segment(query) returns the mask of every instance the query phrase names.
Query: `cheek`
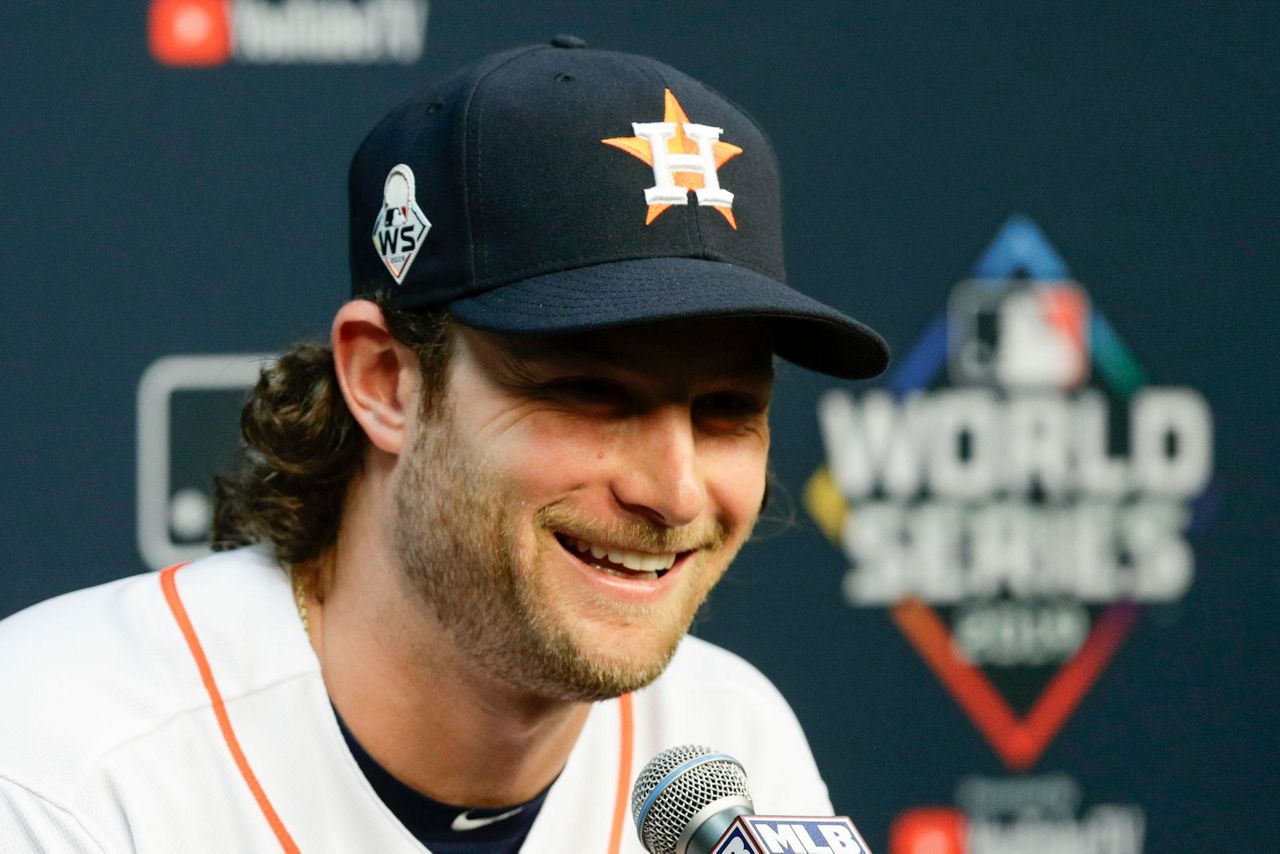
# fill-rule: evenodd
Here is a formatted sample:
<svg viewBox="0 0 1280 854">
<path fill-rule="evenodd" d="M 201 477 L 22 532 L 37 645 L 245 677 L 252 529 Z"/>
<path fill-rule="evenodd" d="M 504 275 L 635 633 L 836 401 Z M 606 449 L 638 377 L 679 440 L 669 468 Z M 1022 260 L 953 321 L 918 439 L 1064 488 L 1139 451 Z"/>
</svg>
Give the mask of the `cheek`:
<svg viewBox="0 0 1280 854">
<path fill-rule="evenodd" d="M 743 528 L 750 530 L 760 512 L 766 487 L 767 447 L 753 447 L 716 455 L 709 460 L 706 466 L 708 473 L 708 490 L 720 512 L 726 525 L 733 531 Z"/>
<path fill-rule="evenodd" d="M 610 441 L 607 430 L 594 429 L 589 430 L 564 419 L 558 423 L 553 419 L 531 419 L 519 427 L 482 446 L 485 465 L 491 472 L 499 473 L 521 501 L 532 505 L 533 510 L 598 480 L 610 456 Z"/>
</svg>

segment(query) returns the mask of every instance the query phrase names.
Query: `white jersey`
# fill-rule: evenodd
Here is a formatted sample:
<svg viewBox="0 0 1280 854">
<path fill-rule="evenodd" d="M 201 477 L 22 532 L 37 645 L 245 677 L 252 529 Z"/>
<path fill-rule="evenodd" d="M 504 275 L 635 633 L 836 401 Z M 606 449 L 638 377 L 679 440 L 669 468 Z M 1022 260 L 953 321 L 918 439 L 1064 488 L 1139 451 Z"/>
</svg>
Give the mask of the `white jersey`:
<svg viewBox="0 0 1280 854">
<path fill-rule="evenodd" d="M 330 705 L 317 661 L 295 611 L 289 579 L 260 547 L 215 555 L 181 568 L 141 575 L 59 597 L 0 621 L 0 851 L 172 854 L 176 852 L 364 852 L 422 854 L 425 850 L 379 799 L 348 751 Z M 653 754 L 679 743 L 699 743 L 737 756 L 749 772 L 758 813 L 830 815 L 829 798 L 795 716 L 773 686 L 755 669 L 731 653 L 687 637 L 667 671 L 649 687 L 622 698 L 596 703 L 521 851 L 643 854 L 629 812 L 629 791 L 636 772 Z"/>
</svg>

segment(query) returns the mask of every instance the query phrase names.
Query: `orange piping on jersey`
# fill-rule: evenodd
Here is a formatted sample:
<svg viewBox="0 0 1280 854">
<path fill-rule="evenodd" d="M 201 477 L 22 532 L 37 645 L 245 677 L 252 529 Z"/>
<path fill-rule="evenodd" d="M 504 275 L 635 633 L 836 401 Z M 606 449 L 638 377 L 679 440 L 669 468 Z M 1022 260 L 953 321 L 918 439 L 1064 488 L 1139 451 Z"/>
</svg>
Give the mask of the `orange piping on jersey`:
<svg viewBox="0 0 1280 854">
<path fill-rule="evenodd" d="M 628 693 L 619 697 L 620 729 L 620 753 L 615 808 L 608 850 L 608 854 L 618 854 L 628 808 L 631 770 L 633 755 L 633 727 L 632 695 Z"/>
<path fill-rule="evenodd" d="M 197 667 L 205 689 L 211 701 L 213 711 L 225 742 L 236 765 L 283 850 L 287 854 L 299 854 L 299 850 L 271 804 L 245 757 L 231 724 L 225 705 L 198 637 L 176 588 L 175 574 L 184 564 L 178 564 L 161 571 L 160 580 L 166 601 L 179 627 Z"/>
</svg>

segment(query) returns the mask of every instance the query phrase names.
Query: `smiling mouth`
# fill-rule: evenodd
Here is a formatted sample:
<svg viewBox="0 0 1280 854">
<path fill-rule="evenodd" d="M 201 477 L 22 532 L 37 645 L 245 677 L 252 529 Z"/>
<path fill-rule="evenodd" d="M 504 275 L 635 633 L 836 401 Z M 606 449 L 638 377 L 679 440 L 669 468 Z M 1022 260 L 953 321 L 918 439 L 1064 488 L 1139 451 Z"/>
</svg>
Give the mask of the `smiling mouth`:
<svg viewBox="0 0 1280 854">
<path fill-rule="evenodd" d="M 609 575 L 630 580 L 655 580 L 661 578 L 687 552 L 655 553 L 638 552 L 594 543 L 558 532 L 554 535 L 563 548 L 583 562 Z"/>
</svg>

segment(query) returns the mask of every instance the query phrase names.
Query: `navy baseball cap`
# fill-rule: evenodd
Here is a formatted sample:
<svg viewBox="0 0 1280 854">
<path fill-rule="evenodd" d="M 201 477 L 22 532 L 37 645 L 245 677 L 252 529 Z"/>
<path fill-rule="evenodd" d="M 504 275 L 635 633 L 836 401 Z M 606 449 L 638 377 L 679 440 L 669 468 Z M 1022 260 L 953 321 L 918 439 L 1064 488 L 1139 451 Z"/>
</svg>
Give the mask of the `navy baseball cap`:
<svg viewBox="0 0 1280 854">
<path fill-rule="evenodd" d="M 888 350 L 882 338 L 862 323 L 787 286 L 783 259 L 779 173 L 772 146 L 751 118 L 705 84 L 648 57 L 591 49 L 574 36 L 558 36 L 549 43 L 489 56 L 395 107 L 366 137 L 353 159 L 349 180 L 351 272 L 354 297 L 388 290 L 399 307 L 416 311 L 448 305 L 451 316 L 473 328 L 511 334 L 558 334 L 696 317 L 743 316 L 773 319 L 777 355 L 802 366 L 846 379 L 876 376 L 887 366 Z"/>
</svg>

